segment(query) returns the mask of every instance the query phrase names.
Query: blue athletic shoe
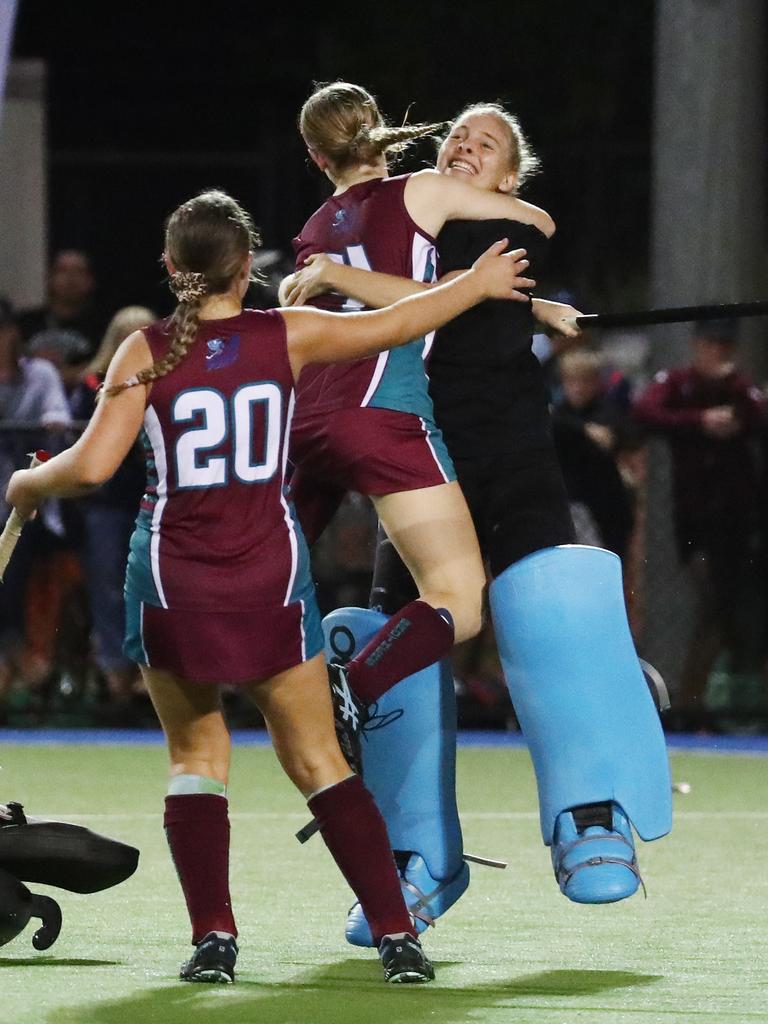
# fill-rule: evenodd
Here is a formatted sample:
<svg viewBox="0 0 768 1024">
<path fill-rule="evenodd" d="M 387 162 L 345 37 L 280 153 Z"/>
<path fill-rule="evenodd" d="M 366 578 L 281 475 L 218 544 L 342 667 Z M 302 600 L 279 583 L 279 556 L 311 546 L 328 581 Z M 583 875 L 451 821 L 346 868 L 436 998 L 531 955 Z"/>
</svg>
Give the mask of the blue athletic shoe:
<svg viewBox="0 0 768 1024">
<path fill-rule="evenodd" d="M 406 905 L 413 919 L 418 934 L 422 933 L 450 908 L 457 901 L 469 885 L 469 866 L 464 862 L 452 878 L 444 882 L 438 882 L 430 875 L 422 856 L 411 854 L 401 872 L 401 888 Z M 354 903 L 348 914 L 345 935 L 347 942 L 355 946 L 368 947 L 375 946 L 368 922 L 359 903 Z"/>
<path fill-rule="evenodd" d="M 619 806 L 613 803 L 573 809 L 559 814 L 556 824 L 551 854 L 554 871 L 561 890 L 566 897 L 576 903 L 593 904 L 616 902 L 633 895 L 642 883 L 636 859 L 631 824 Z"/>
</svg>

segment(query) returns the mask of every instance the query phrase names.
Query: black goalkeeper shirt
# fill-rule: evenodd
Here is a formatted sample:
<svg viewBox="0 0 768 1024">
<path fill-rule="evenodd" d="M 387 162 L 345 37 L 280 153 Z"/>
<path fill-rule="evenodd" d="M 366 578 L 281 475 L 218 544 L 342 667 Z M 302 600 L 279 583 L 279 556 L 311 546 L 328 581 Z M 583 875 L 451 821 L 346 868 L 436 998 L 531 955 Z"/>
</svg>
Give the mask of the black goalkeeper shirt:
<svg viewBox="0 0 768 1024">
<path fill-rule="evenodd" d="M 547 393 L 542 369 L 531 348 L 533 321 L 530 305 L 515 301 L 487 300 L 454 319 L 437 332 L 428 367 L 436 422 L 442 430 L 450 453 L 456 458 L 495 455 L 545 447 L 552 443 Z M 532 275 L 537 276 L 548 248 L 548 238 L 534 226 L 507 220 L 447 222 L 437 238 L 441 274 L 466 269 L 495 241 L 507 237 L 510 249 L 526 248 Z"/>
</svg>

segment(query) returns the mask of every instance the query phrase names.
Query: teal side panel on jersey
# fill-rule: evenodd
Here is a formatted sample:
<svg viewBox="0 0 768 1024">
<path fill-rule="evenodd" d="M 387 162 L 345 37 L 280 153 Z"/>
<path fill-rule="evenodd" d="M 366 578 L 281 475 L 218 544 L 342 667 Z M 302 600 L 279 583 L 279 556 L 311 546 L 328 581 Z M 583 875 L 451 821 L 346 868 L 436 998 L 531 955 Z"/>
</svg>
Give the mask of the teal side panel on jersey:
<svg viewBox="0 0 768 1024">
<path fill-rule="evenodd" d="M 130 542 L 125 585 L 126 591 L 144 602 L 160 607 L 162 606 L 153 575 L 151 561 L 151 547 L 152 533 L 150 527 L 152 515 L 142 510 L 139 514 Z"/>
<path fill-rule="evenodd" d="M 303 601 L 302 627 L 304 635 L 305 656 L 307 661 L 323 650 L 323 637 L 320 613 L 316 598 L 315 585 L 311 575 L 309 550 L 293 504 L 289 504 L 297 541 L 297 570 L 290 597 L 290 602 Z"/>
<path fill-rule="evenodd" d="M 626 617 L 620 561 L 614 553 L 588 546 L 566 545 L 538 551 L 507 568 L 490 586 L 490 601 L 497 642 L 510 694 L 532 757 L 538 784 L 542 835 L 546 844 L 551 845 L 557 816 L 566 809 L 582 805 L 612 801 L 620 805 L 644 841 L 658 838 L 670 831 L 672 823 L 671 785 L 666 745 L 657 711 L 640 666 Z"/>
<path fill-rule="evenodd" d="M 391 409 L 411 413 L 430 421 L 434 418 L 433 405 L 428 390 L 428 382 L 423 361 L 424 339 L 418 339 L 403 346 L 389 351 L 384 371 L 373 395 L 367 404 L 371 407 Z"/>
<path fill-rule="evenodd" d="M 142 602 L 127 591 L 124 595 L 125 611 L 125 632 L 123 644 L 123 652 L 126 658 L 139 665 L 149 666 L 148 657 L 144 645 L 142 623 Z"/>
<path fill-rule="evenodd" d="M 451 457 L 445 444 L 441 430 L 435 425 L 434 421 L 427 420 L 422 418 L 423 425 L 426 429 L 429 443 L 436 458 L 439 463 L 446 478 L 447 482 L 454 482 L 457 478 L 455 468 Z"/>
<path fill-rule="evenodd" d="M 422 857 L 432 878 L 438 882 L 450 878 L 463 868 L 463 843 L 455 795 L 456 709 L 452 674 L 447 663 L 429 667 L 401 681 L 376 702 L 376 716 L 393 715 L 393 721 L 383 727 L 364 730 L 362 744 L 363 776 L 385 820 L 393 849 L 413 851 Z M 388 619 L 382 613 L 356 608 L 342 608 L 326 616 L 323 621 L 327 660 L 346 662 L 369 641 Z"/>
<path fill-rule="evenodd" d="M 297 561 L 295 577 L 289 601 L 299 600 L 304 598 L 309 588 L 315 589 L 311 574 L 309 549 L 293 503 L 289 501 L 288 505 L 294 533 L 296 540 L 296 557 Z"/>
</svg>

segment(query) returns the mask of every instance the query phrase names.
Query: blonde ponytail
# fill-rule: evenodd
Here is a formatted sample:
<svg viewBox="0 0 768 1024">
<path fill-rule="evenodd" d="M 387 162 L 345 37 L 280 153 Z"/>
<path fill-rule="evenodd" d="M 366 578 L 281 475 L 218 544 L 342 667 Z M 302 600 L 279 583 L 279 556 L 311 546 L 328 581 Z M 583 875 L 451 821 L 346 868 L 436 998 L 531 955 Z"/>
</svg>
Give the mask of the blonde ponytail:
<svg viewBox="0 0 768 1024">
<path fill-rule="evenodd" d="M 445 122 L 404 125 L 397 127 L 387 125 L 373 96 L 360 86 L 344 82 L 335 82 L 325 85 L 319 85 L 303 105 L 299 119 L 299 129 L 308 147 L 326 158 L 334 170 L 341 171 L 359 165 L 376 163 L 383 154 L 403 152 L 413 140 L 436 134 L 445 128 Z"/>
</svg>

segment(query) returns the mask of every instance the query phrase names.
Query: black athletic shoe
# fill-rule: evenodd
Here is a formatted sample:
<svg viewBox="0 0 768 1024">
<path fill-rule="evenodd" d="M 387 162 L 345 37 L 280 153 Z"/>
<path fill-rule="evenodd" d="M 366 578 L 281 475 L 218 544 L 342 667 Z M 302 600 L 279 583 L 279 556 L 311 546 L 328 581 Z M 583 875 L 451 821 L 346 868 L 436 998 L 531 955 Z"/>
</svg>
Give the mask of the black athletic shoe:
<svg viewBox="0 0 768 1024">
<path fill-rule="evenodd" d="M 435 975 L 434 968 L 424 952 L 419 941 L 408 934 L 384 936 L 379 946 L 379 955 L 384 969 L 385 981 L 392 983 L 424 983 L 434 979 Z"/>
<path fill-rule="evenodd" d="M 340 747 L 351 769 L 362 776 L 361 734 L 369 718 L 368 708 L 354 693 L 349 684 L 345 667 L 337 664 L 329 664 L 328 669 L 336 732 Z"/>
<path fill-rule="evenodd" d="M 214 932 L 210 932 L 202 939 L 189 961 L 181 965 L 179 977 L 182 981 L 231 984 L 235 979 L 235 965 L 238 952 L 238 947 L 234 938 L 221 938 Z"/>
</svg>

